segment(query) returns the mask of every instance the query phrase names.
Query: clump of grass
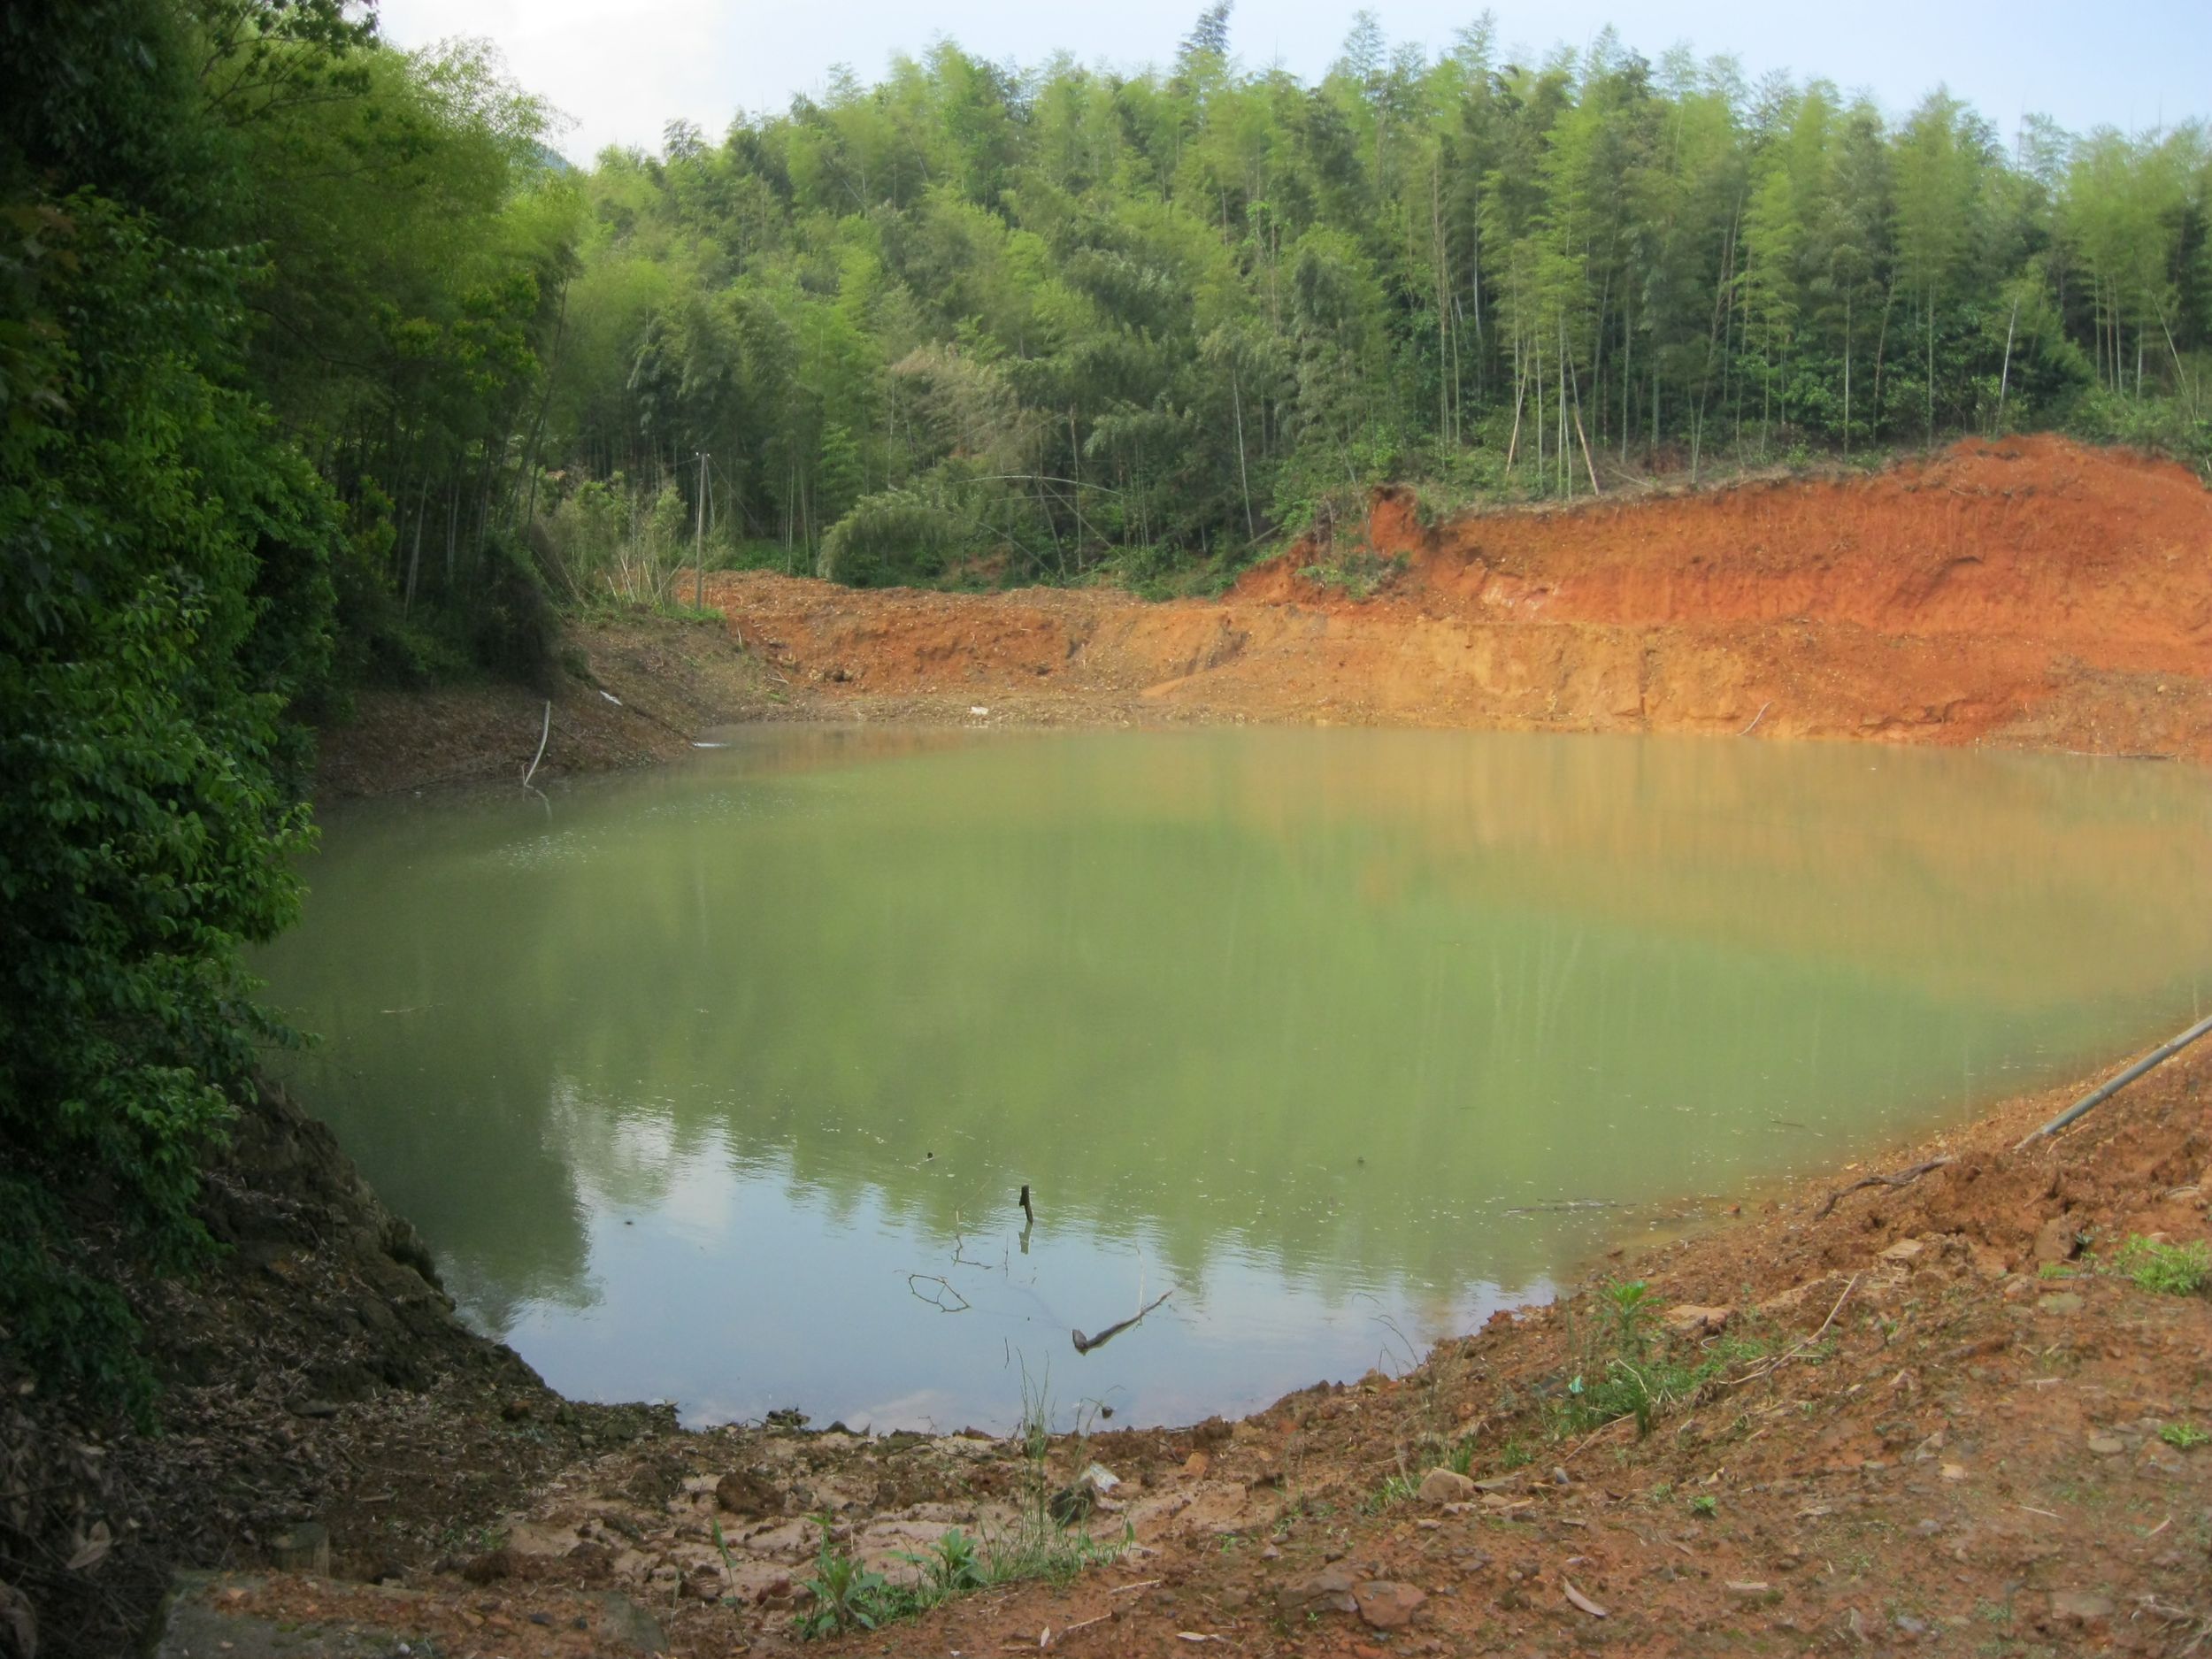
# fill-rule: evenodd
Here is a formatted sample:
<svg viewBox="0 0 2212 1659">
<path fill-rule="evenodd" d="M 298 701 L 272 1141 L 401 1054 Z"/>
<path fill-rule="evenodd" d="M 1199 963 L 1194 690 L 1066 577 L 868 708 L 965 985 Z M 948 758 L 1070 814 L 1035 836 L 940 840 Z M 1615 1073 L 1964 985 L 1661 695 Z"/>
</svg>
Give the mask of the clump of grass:
<svg viewBox="0 0 2212 1659">
<path fill-rule="evenodd" d="M 885 1576 L 868 1568 L 835 1540 L 830 1515 L 826 1511 L 813 1517 L 821 1532 L 813 1571 L 802 1580 L 802 1586 L 810 1594 L 810 1604 L 796 1620 L 797 1633 L 803 1639 L 825 1637 L 854 1628 L 873 1631 L 888 1620 L 926 1606 L 916 1594 L 915 1586 L 892 1585 Z"/>
<path fill-rule="evenodd" d="M 2188 1296 L 2201 1294 L 2212 1281 L 2212 1247 L 2200 1240 L 2181 1244 L 2162 1243 L 2132 1234 L 2123 1241 L 2111 1257 L 2112 1269 L 2128 1278 L 2139 1289 L 2155 1294 Z"/>
<path fill-rule="evenodd" d="M 1403 554 L 1386 557 L 1363 547 L 1330 555 L 1321 562 L 1301 567 L 1297 572 L 1302 579 L 1337 588 L 1355 601 L 1365 602 L 1408 567 L 1409 560 Z"/>
<path fill-rule="evenodd" d="M 2186 1451 L 2212 1441 L 2212 1433 L 2189 1423 L 2170 1423 L 2161 1428 L 2159 1437 L 2162 1441 L 2177 1449 Z"/>
<path fill-rule="evenodd" d="M 1708 1518 L 1714 1517 L 1717 1511 L 1717 1499 L 1712 1494 L 1700 1494 L 1690 1498 L 1687 1507 L 1692 1514 Z"/>
<path fill-rule="evenodd" d="M 1372 1515 L 1398 1503 L 1409 1501 L 1417 1495 L 1418 1488 L 1412 1478 L 1403 1473 L 1388 1476 L 1363 1505 L 1363 1512 Z"/>
<path fill-rule="evenodd" d="M 1725 1363 L 1722 1356 L 1706 1356 L 1692 1365 L 1670 1354 L 1655 1325 L 1657 1298 L 1647 1283 L 1640 1280 L 1609 1284 L 1598 1301 L 1597 1329 L 1556 1409 L 1562 1429 L 1570 1433 L 1583 1432 L 1624 1417 L 1634 1419 L 1640 1439 L 1647 1436 L 1659 1416 L 1690 1402 Z"/>
<path fill-rule="evenodd" d="M 821 1534 L 812 1571 L 800 1582 L 811 1599 L 795 1621 L 795 1634 L 807 1640 L 858 1630 L 872 1632 L 891 1622 L 919 1614 L 959 1596 L 1012 1583 L 1040 1579 L 1064 1585 L 1088 1569 L 1111 1564 L 1135 1544 L 1133 1527 L 1125 1524 L 1119 1536 L 1101 1539 L 1053 1517 L 1048 1462 L 1052 1447 L 1048 1380 L 1033 1385 L 1024 1371 L 1022 1409 L 1017 1438 L 1025 1463 L 1022 1512 L 1013 1527 L 974 1537 L 952 1528 L 925 1552 L 900 1552 L 897 1559 L 914 1571 L 911 1577 L 895 1578 L 868 1567 L 836 1540 L 828 1512 L 813 1517 Z M 1087 1418 L 1073 1443 L 1078 1467 L 1087 1459 Z"/>
</svg>

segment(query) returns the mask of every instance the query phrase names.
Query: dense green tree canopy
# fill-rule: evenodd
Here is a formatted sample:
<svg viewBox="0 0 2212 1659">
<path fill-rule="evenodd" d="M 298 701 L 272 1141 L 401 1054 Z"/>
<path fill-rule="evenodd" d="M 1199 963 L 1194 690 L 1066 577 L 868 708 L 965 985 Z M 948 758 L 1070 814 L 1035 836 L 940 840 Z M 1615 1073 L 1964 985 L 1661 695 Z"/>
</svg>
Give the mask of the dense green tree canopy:
<svg viewBox="0 0 2212 1659">
<path fill-rule="evenodd" d="M 854 580 L 926 580 L 962 554 L 1010 576 L 1062 578 L 1104 565 L 1138 578 L 1302 524 L 1328 494 L 1394 474 L 1529 494 L 1587 491 L 1609 468 L 1733 464 L 1811 447 L 1851 453 L 2005 426 L 2070 421 L 2108 429 L 2147 399 L 2201 439 L 2198 386 L 2212 357 L 2212 156 L 2200 127 L 2074 140 L 2032 121 L 2015 148 L 1939 88 L 1899 121 L 1819 81 L 1747 82 L 1730 59 L 1641 58 L 1611 35 L 1533 65 L 1501 61 L 1486 19 L 1439 57 L 1390 43 L 1363 12 L 1321 84 L 1237 66 L 1229 7 L 1202 12 L 1168 69 L 1119 75 L 1060 61 L 1018 73 L 947 43 L 865 85 L 848 73 L 779 117 L 738 119 L 718 144 L 675 128 L 660 157 L 610 150 L 582 184 L 588 216 L 548 445 L 575 475 L 695 492 L 698 453 L 733 541 L 773 543 L 778 558 Z"/>
<path fill-rule="evenodd" d="M 537 388 L 547 272 L 564 268 L 573 237 L 533 142 L 536 115 L 471 52 L 407 58 L 380 47 L 359 12 L 333 0 L 86 0 L 64 7 L 7 0 L 0 12 L 0 1349 L 43 1373 L 144 1401 L 121 1302 L 79 1262 L 71 1238 L 95 1212 L 156 1263 L 188 1261 L 205 1242 L 190 1210 L 200 1161 L 277 1032 L 255 1009 L 239 952 L 288 923 L 298 897 L 286 859 L 307 836 L 302 703 L 327 694 L 339 600 L 351 603 L 353 654 L 365 660 L 408 600 L 426 518 L 445 514 L 440 597 L 495 647 L 514 633 L 515 595 L 535 592 L 499 529 L 521 462 L 510 452 Z M 411 562 L 394 558 L 412 497 Z"/>
</svg>

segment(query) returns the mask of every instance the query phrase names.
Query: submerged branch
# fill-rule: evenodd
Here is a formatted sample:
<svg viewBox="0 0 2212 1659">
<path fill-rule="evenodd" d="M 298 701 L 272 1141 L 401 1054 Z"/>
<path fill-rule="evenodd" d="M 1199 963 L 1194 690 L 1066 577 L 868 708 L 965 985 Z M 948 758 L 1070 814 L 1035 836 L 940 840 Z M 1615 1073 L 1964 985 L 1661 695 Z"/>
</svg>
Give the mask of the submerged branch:
<svg viewBox="0 0 2212 1659">
<path fill-rule="evenodd" d="M 1165 1302 L 1172 1293 L 1169 1291 L 1163 1294 L 1130 1317 L 1105 1328 L 1087 1338 L 1079 1329 L 1071 1332 L 1073 1345 L 1079 1355 L 1086 1354 L 1139 1323 L 1151 1311 Z"/>
</svg>

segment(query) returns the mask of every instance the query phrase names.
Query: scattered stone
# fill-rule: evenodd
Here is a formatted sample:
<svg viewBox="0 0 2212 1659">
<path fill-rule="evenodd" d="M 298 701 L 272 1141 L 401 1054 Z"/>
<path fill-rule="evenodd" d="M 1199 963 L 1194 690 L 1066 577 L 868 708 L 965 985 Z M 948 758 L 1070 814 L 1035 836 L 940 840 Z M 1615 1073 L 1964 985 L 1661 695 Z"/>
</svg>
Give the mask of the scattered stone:
<svg viewBox="0 0 2212 1659">
<path fill-rule="evenodd" d="M 317 1521 L 298 1522 L 270 1540 L 273 1564 L 283 1569 L 328 1577 L 331 1562 L 331 1540 L 327 1526 Z"/>
<path fill-rule="evenodd" d="M 1278 1589 L 1278 1604 L 1286 1617 L 1327 1609 L 1348 1612 L 1357 1612 L 1359 1604 L 1355 1594 L 1355 1579 L 1351 1571 L 1333 1563 L 1289 1582 Z"/>
<path fill-rule="evenodd" d="M 1898 1240 L 1879 1252 L 1879 1259 L 1892 1263 L 1910 1263 L 1924 1253 L 1925 1247 L 1920 1240 L 1906 1239 Z"/>
<path fill-rule="evenodd" d="M 2037 1232 L 2032 1256 L 2039 1265 L 2060 1263 L 2073 1259 L 2078 1250 L 2079 1243 L 2077 1227 L 2062 1215 L 2047 1219 Z"/>
<path fill-rule="evenodd" d="M 1593 1617 L 1603 1619 L 1609 1617 L 1608 1610 L 1583 1593 L 1571 1581 L 1563 1578 L 1561 1581 L 1566 1599 L 1576 1608 Z"/>
<path fill-rule="evenodd" d="M 611 1571 L 617 1558 L 615 1549 L 605 1544 L 588 1540 L 580 1542 L 568 1552 L 566 1559 L 585 1573 L 595 1575 Z"/>
<path fill-rule="evenodd" d="M 603 1611 L 602 1632 L 614 1640 L 647 1655 L 665 1655 L 668 1651 L 668 1640 L 656 1619 L 641 1607 L 623 1594 L 609 1592 L 597 1597 Z"/>
<path fill-rule="evenodd" d="M 1079 1482 L 1054 1494 L 1048 1505 L 1048 1513 L 1056 1524 L 1064 1528 L 1077 1525 L 1088 1518 L 1096 1508 L 1097 1494 L 1087 1482 Z"/>
<path fill-rule="evenodd" d="M 1423 1502 L 1438 1505 L 1468 1500 L 1476 1490 L 1476 1483 L 1469 1477 L 1440 1465 L 1432 1469 L 1422 1478 L 1417 1494 Z"/>
<path fill-rule="evenodd" d="M 1094 1461 L 1087 1468 L 1079 1478 L 1080 1483 L 1089 1486 L 1096 1495 L 1104 1495 L 1123 1483 L 1119 1478 Z"/>
<path fill-rule="evenodd" d="M 741 1516 L 764 1516 L 780 1514 L 784 1507 L 782 1494 L 772 1483 L 753 1470 L 737 1470 L 726 1473 L 716 1483 L 715 1493 L 717 1503 L 724 1511 Z"/>
<path fill-rule="evenodd" d="M 1770 1594 L 1771 1586 L 1767 1581 L 1727 1581 L 1725 1586 L 1727 1593 L 1732 1595 L 1749 1599 L 1763 1597 Z"/>
<path fill-rule="evenodd" d="M 1376 1629 L 1389 1630 L 1404 1627 L 1426 1599 L 1425 1593 L 1414 1586 L 1392 1581 L 1372 1580 L 1361 1583 L 1354 1592 L 1358 1612 L 1364 1623 Z"/>
<path fill-rule="evenodd" d="M 2085 1304 L 2082 1294 L 2071 1292 L 2061 1292 L 2041 1296 L 2038 1302 L 2038 1310 L 2047 1315 L 2068 1316 L 2080 1312 Z"/>
<path fill-rule="evenodd" d="M 1211 1460 L 1210 1455 L 1203 1449 L 1192 1451 L 1184 1463 L 1181 1469 L 1185 1475 L 1194 1478 L 1204 1477 L 1210 1467 Z"/>
<path fill-rule="evenodd" d="M 2099 1434 L 2089 1437 L 2087 1443 L 2088 1450 L 2094 1455 L 2106 1456 L 2120 1455 L 2126 1450 L 2125 1442 L 2118 1437 L 2106 1434 Z"/>
<path fill-rule="evenodd" d="M 2091 1624 L 2109 1621 L 2115 1610 L 2115 1603 L 2108 1598 L 2093 1592 L 2055 1592 L 2052 1597 L 2052 1614 L 2054 1617 L 2070 1623 Z"/>
<path fill-rule="evenodd" d="M 1732 1307 L 1680 1304 L 1668 1310 L 1663 1317 L 1663 1323 L 1669 1333 L 1679 1338 L 1691 1339 L 1717 1333 L 1724 1329 L 1735 1314 Z"/>
<path fill-rule="evenodd" d="M 513 1576 L 520 1559 L 512 1548 L 503 1546 L 469 1559 L 461 1568 L 461 1576 L 469 1582 L 480 1586 Z"/>
<path fill-rule="evenodd" d="M 1962 1481 L 1967 1479 L 1968 1472 L 1964 1466 L 1955 1463 L 1947 1463 L 1941 1465 L 1939 1473 L 1944 1480 L 1952 1482 Z"/>
<path fill-rule="evenodd" d="M 1572 1485 L 1571 1478 L 1562 1465 L 1554 1465 L 1551 1471 L 1551 1480 L 1555 1486 L 1564 1487 Z"/>
</svg>

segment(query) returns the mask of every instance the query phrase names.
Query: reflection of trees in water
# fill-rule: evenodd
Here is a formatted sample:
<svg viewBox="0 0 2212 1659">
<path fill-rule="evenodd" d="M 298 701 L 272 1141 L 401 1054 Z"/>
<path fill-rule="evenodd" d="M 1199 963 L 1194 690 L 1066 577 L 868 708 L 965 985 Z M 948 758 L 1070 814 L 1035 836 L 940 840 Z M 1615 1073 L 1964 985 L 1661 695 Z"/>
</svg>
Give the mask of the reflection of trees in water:
<svg viewBox="0 0 2212 1659">
<path fill-rule="evenodd" d="M 2001 941 L 2036 932 L 2043 956 L 2145 985 L 2202 956 L 2205 872 L 2190 862 L 2202 804 L 2131 792 L 2119 808 L 2039 764 L 1907 765 L 1866 796 L 1862 753 L 1737 756 L 1755 747 L 1363 737 L 1013 744 L 772 780 L 680 777 L 564 802 L 557 822 L 480 815 L 339 835 L 316 867 L 308 933 L 274 951 L 268 970 L 363 1081 L 343 1105 L 311 1086 L 366 1167 L 447 1255 L 488 1320 L 531 1298 L 586 1302 L 584 1219 L 595 1209 L 658 1207 L 680 1171 L 736 1168 L 778 1180 L 795 1206 L 836 1222 L 870 1206 L 940 1240 L 1009 1233 L 1014 1188 L 1036 1186 L 1046 1225 L 1154 1252 L 1187 1285 L 1228 1250 L 1335 1294 L 1364 1282 L 1520 1279 L 1561 1267 L 1595 1231 L 1588 1213 L 1502 1214 L 1531 1202 L 1713 1191 L 1901 1125 L 1932 1078 L 1965 1107 L 1963 1076 L 2039 1033 L 2094 1042 L 2097 1011 L 2052 994 Z M 363 1002 L 427 1008 L 401 1018 L 359 1012 Z M 1827 1131 L 1793 1141 L 1777 1116 Z M 2118 948 L 2101 918 L 2129 917 Z"/>
</svg>

